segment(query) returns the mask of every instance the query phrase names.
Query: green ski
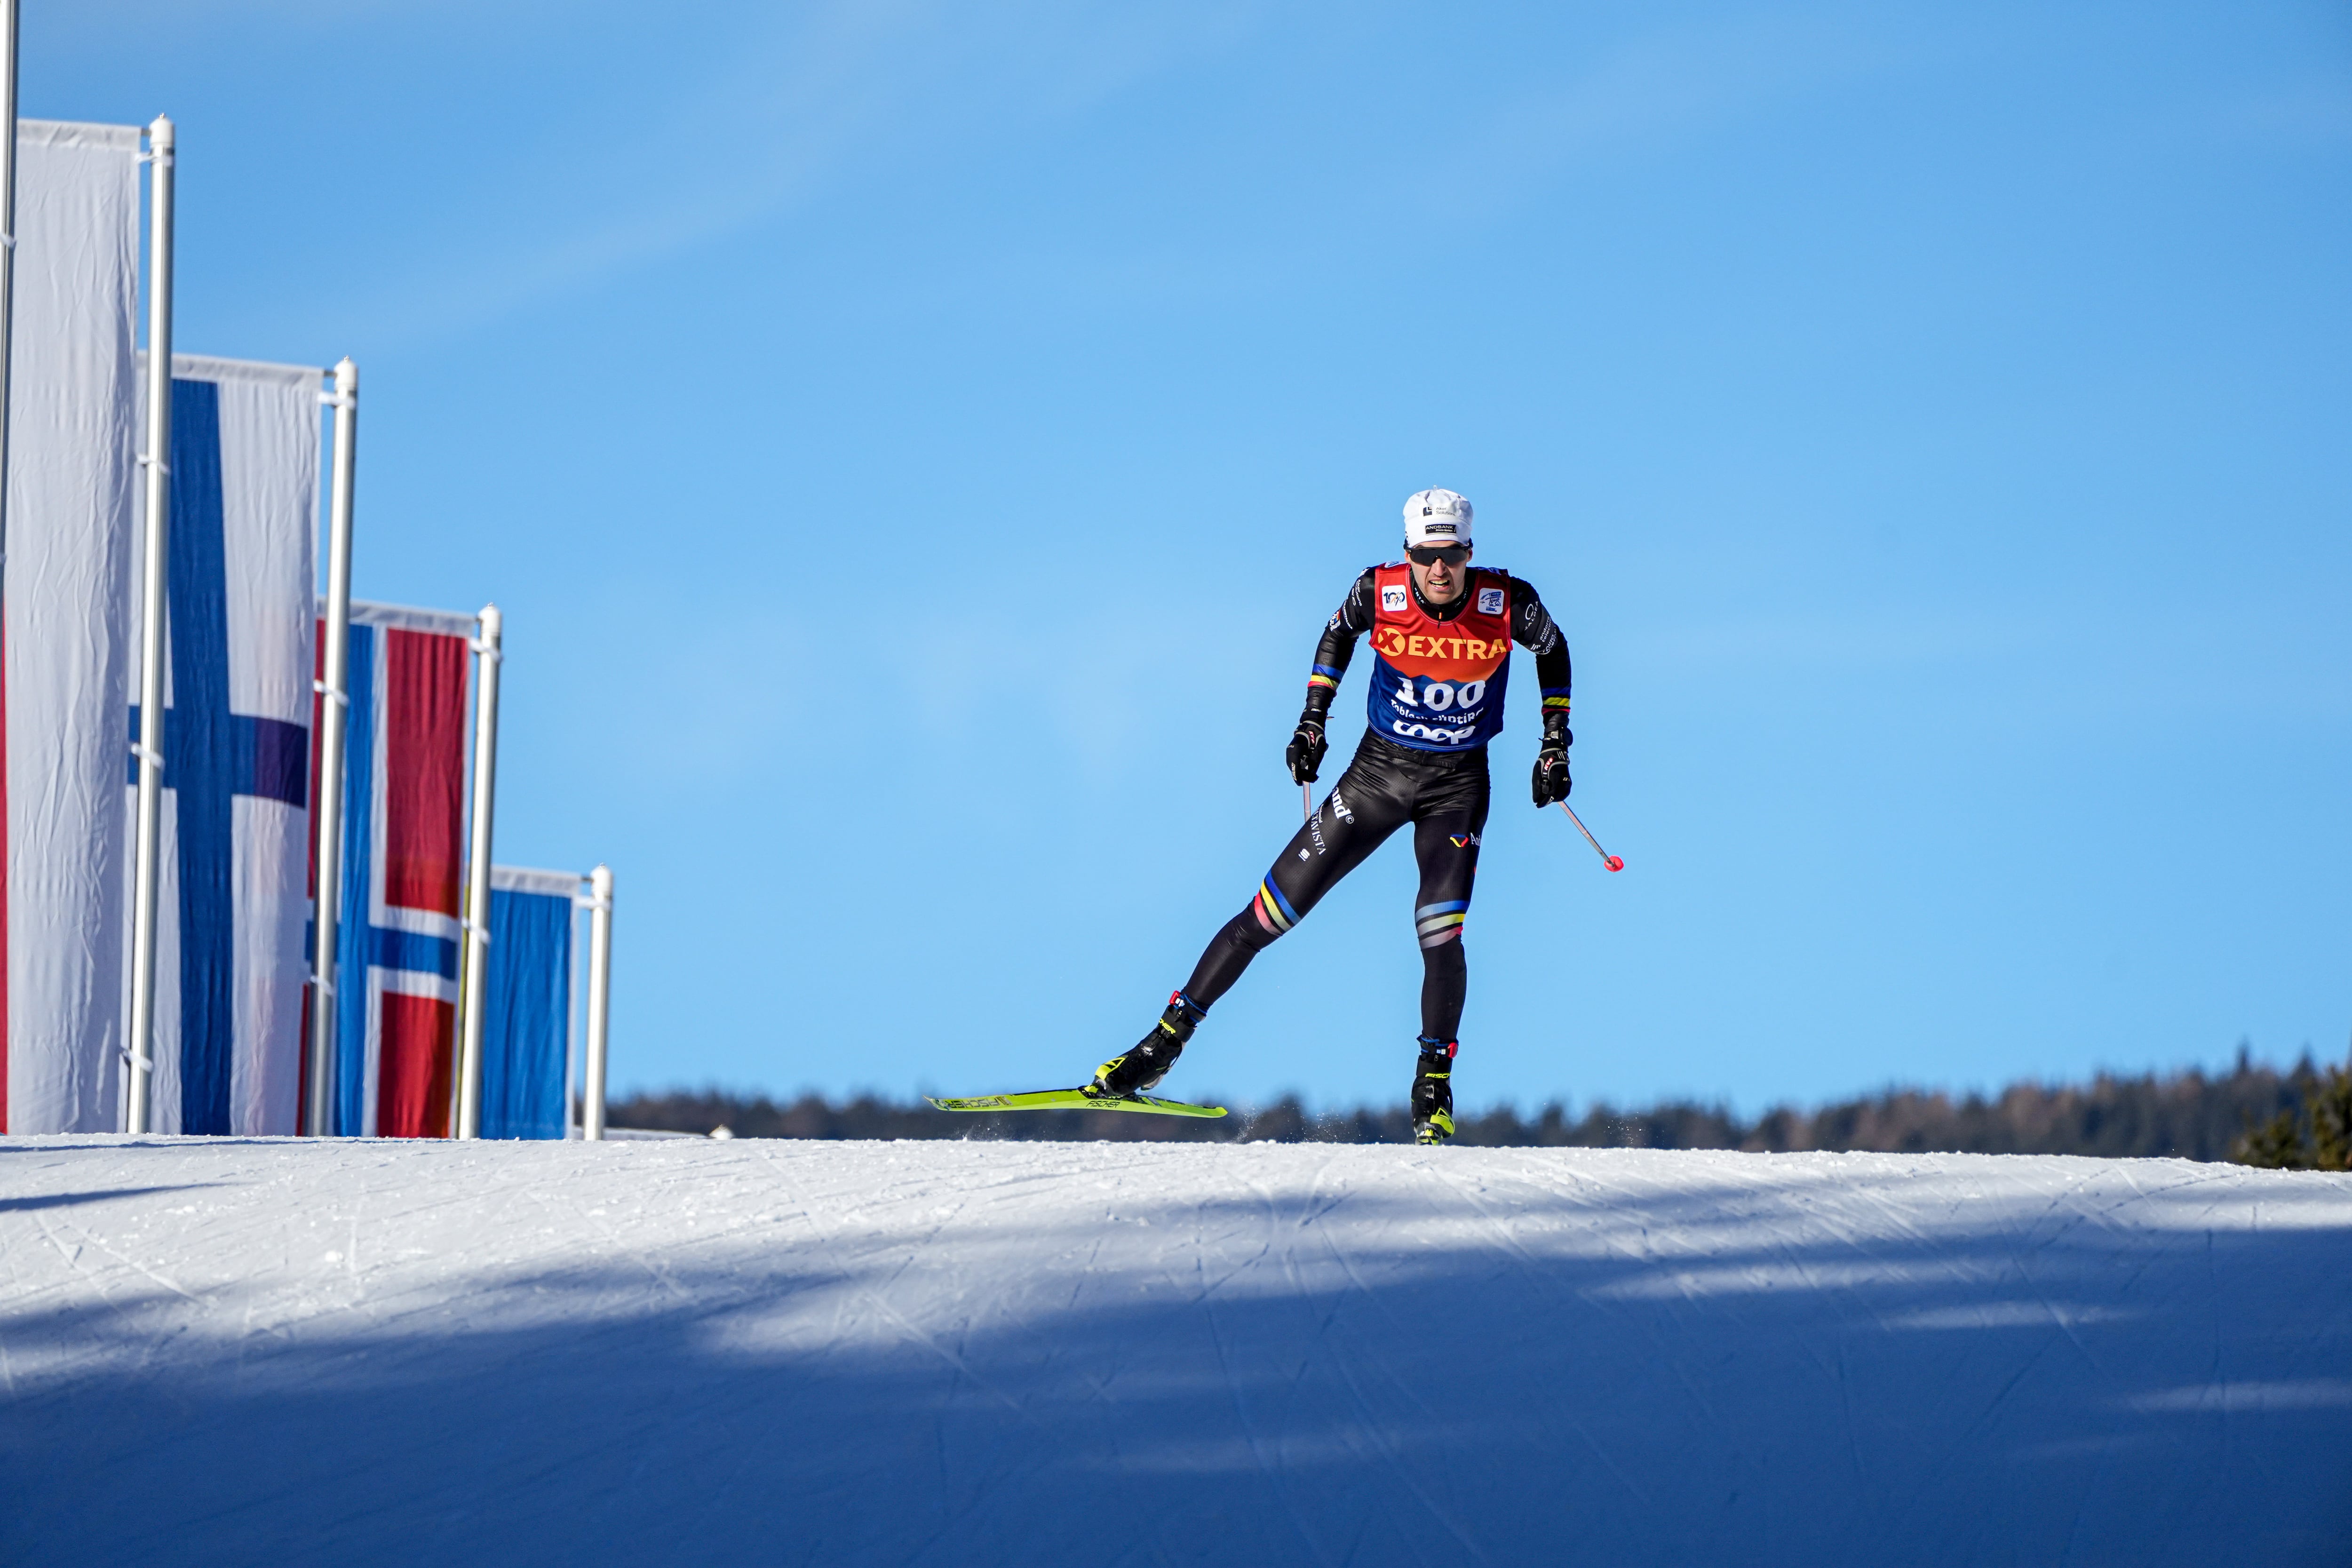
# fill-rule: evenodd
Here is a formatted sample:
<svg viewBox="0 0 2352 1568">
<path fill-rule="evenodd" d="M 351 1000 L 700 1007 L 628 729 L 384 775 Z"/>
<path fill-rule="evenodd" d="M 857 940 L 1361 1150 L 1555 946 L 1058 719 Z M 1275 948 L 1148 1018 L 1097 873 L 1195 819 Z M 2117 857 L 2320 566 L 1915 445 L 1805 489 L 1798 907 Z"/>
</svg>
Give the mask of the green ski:
<svg viewBox="0 0 2352 1568">
<path fill-rule="evenodd" d="M 925 1098 L 935 1107 L 946 1111 L 971 1112 L 1066 1109 L 1126 1111 L 1220 1119 L 1227 1114 L 1225 1108 L 1200 1105 L 1139 1095 L 1129 1098 L 1091 1096 L 1080 1089 L 1070 1089 L 957 1099 Z"/>
</svg>

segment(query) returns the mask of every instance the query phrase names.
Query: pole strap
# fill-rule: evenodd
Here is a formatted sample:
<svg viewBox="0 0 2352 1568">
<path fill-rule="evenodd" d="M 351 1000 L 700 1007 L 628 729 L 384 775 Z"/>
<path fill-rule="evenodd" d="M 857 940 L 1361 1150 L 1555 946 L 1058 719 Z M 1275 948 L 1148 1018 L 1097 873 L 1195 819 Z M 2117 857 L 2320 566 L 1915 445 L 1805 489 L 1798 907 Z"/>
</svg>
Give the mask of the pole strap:
<svg viewBox="0 0 2352 1568">
<path fill-rule="evenodd" d="M 165 761 L 160 752 L 142 742 L 132 742 L 130 748 L 131 754 L 143 763 L 149 763 L 160 773 L 165 769 Z"/>
<path fill-rule="evenodd" d="M 590 895 L 586 896 L 575 895 L 573 901 L 573 909 L 594 911 L 610 912 L 613 907 L 611 900 Z"/>
<path fill-rule="evenodd" d="M 499 645 L 490 643 L 485 638 L 469 639 L 469 647 L 475 653 L 492 662 L 502 662 L 502 651 Z"/>
<path fill-rule="evenodd" d="M 140 466 L 149 468 L 167 476 L 173 471 L 168 464 L 160 462 L 149 455 L 142 453 L 137 458 L 137 462 Z"/>
<path fill-rule="evenodd" d="M 492 940 L 490 932 L 486 926 L 479 925 L 468 919 L 461 917 L 458 922 L 462 931 L 469 932 L 473 940 L 486 946 L 489 945 Z"/>
<path fill-rule="evenodd" d="M 348 708 L 350 700 L 347 693 L 341 690 L 330 689 L 321 679 L 313 679 L 313 691 L 324 698 Z"/>
<path fill-rule="evenodd" d="M 320 405 L 341 408 L 356 407 L 356 397 L 338 393 L 320 392 L 318 395 Z M 331 371 L 321 373 L 331 374 Z"/>
</svg>

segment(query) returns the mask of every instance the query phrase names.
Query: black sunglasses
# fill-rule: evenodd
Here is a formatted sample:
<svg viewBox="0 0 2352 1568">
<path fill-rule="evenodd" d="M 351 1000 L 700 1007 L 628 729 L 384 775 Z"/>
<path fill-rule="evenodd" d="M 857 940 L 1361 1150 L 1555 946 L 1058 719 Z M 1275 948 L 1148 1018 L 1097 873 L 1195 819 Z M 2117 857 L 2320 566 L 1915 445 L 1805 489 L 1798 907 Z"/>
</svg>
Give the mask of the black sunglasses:
<svg viewBox="0 0 2352 1568">
<path fill-rule="evenodd" d="M 1457 567 L 1467 562 L 1471 554 L 1470 547 L 1459 544 L 1409 547 L 1406 553 L 1413 563 L 1427 566 L 1442 561 L 1448 565 Z"/>
</svg>

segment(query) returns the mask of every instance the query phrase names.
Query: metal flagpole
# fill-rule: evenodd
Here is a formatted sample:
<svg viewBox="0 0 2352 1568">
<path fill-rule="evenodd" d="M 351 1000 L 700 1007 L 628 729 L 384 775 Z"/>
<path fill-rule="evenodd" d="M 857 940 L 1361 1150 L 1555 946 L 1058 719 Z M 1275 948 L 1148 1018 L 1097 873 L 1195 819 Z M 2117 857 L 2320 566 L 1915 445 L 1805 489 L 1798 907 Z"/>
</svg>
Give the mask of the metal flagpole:
<svg viewBox="0 0 2352 1568">
<path fill-rule="evenodd" d="M 479 615 L 479 636 L 473 646 L 478 655 L 471 846 L 463 927 L 466 942 L 460 996 L 460 1048 L 455 1137 L 470 1140 L 478 1136 L 481 1045 L 484 1032 L 492 851 L 492 834 L 499 672 L 501 663 L 502 616 L 495 604 L 485 605 Z"/>
<path fill-rule="evenodd" d="M 314 1137 L 334 1134 L 337 963 L 341 894 L 346 731 L 349 713 L 348 665 L 358 379 L 355 363 L 347 356 L 333 368 L 334 391 L 320 397 L 334 409 L 328 574 L 322 679 L 316 683 L 320 696 L 318 797 L 313 803 L 316 878 L 310 1046 L 305 1131 Z"/>
<path fill-rule="evenodd" d="M 583 1115 L 583 1141 L 601 1141 L 604 1138 L 614 878 L 609 867 L 600 864 L 591 872 L 591 945 L 587 1005 L 586 1078 Z"/>
<path fill-rule="evenodd" d="M 148 403 L 145 500 L 146 531 L 142 606 L 141 735 L 133 750 L 139 764 L 134 872 L 131 1013 L 128 1047 L 131 1067 L 124 1130 L 134 1134 L 149 1131 L 154 1040 L 154 999 L 163 760 L 170 471 L 174 126 L 161 115 L 148 127 L 151 171 L 151 246 L 147 383 Z"/>
</svg>

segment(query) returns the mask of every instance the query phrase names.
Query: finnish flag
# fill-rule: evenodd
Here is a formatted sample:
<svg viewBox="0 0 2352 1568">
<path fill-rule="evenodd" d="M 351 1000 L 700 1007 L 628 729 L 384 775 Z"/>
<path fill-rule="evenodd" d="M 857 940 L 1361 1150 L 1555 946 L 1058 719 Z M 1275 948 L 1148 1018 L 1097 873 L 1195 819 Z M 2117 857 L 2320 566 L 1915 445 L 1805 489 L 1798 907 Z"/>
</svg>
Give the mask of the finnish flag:
<svg viewBox="0 0 2352 1568">
<path fill-rule="evenodd" d="M 290 1134 L 298 1131 L 306 998 L 314 537 L 320 437 L 319 370 L 174 355 L 168 550 L 167 691 L 157 930 L 152 1131 L 168 1133 Z M 136 760 L 131 763 L 128 810 L 136 813 Z M 128 735 L 142 732 L 133 705 Z M 140 633 L 137 605 L 131 611 L 133 647 Z"/>
</svg>

